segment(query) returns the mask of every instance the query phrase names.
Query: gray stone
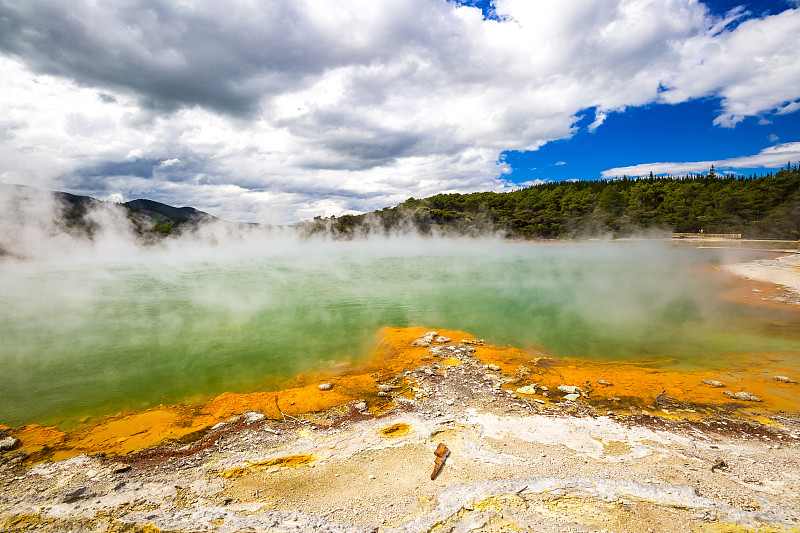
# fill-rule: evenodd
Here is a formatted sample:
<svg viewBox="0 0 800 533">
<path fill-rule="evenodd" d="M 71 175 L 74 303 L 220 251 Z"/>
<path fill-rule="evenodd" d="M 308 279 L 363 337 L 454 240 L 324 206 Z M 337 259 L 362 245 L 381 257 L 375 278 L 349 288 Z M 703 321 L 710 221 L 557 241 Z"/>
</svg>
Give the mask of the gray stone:
<svg viewBox="0 0 800 533">
<path fill-rule="evenodd" d="M 754 395 L 747 392 L 739 392 L 733 393 L 729 391 L 723 391 L 723 395 L 724 394 L 732 398 L 740 400 L 757 402 L 761 402 L 762 400 Z"/>
<path fill-rule="evenodd" d="M 70 503 L 81 499 L 85 499 L 93 496 L 93 492 L 92 494 L 87 487 L 82 487 L 69 491 L 64 494 L 63 503 Z"/>
<path fill-rule="evenodd" d="M 588 394 L 581 388 L 576 386 L 572 386 L 561 384 L 558 388 L 559 391 L 570 395 L 573 394 L 578 394 L 584 397 L 588 398 Z"/>
<path fill-rule="evenodd" d="M 266 417 L 265 415 L 259 412 L 255 411 L 249 411 L 242 414 L 247 423 L 254 423 L 265 419 Z M 321 389 L 321 385 L 319 390 L 328 390 L 326 389 Z"/>
<path fill-rule="evenodd" d="M 441 336 L 436 339 L 436 343 L 445 344 L 452 341 L 451 340 L 451 339 L 447 337 Z"/>
<path fill-rule="evenodd" d="M 796 383 L 798 382 L 786 376 L 774 376 L 774 380 L 785 383 Z"/>
<path fill-rule="evenodd" d="M 366 410 L 367 408 L 367 403 L 362 401 L 362 402 L 357 403 L 355 406 L 355 408 L 361 411 Z"/>
<path fill-rule="evenodd" d="M 570 393 L 572 394 L 567 394 L 564 398 L 565 400 L 570 401 L 574 401 L 580 398 L 580 394 L 576 393 Z"/>
<path fill-rule="evenodd" d="M 713 380 L 702 380 L 702 383 L 706 384 L 713 387 L 724 387 L 725 385 L 724 383 L 719 381 Z"/>
<path fill-rule="evenodd" d="M 488 369 L 494 371 L 498 371 L 501 369 L 500 366 L 499 366 L 495 364 L 489 364 L 488 367 Z"/>
<path fill-rule="evenodd" d="M 321 391 L 327 391 L 332 389 L 333 388 L 333 384 L 329 382 L 327 382 L 319 385 L 318 384 L 318 389 Z"/>
<path fill-rule="evenodd" d="M 9 435 L 9 436 L 0 439 L 0 451 L 7 451 L 12 449 L 17 446 L 20 441 L 15 437 Z"/>
</svg>

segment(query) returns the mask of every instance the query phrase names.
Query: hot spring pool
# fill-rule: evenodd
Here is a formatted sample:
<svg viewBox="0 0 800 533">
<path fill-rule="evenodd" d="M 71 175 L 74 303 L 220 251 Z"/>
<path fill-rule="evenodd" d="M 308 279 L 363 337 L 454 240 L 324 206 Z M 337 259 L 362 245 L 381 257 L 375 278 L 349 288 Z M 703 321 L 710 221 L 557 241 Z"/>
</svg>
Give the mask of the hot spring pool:
<svg viewBox="0 0 800 533">
<path fill-rule="evenodd" d="M 208 397 L 227 391 L 245 392 L 272 387 L 280 379 L 366 357 L 380 326 L 419 326 L 464 330 L 493 343 L 542 349 L 554 355 L 611 360 L 657 360 L 666 367 L 726 367 L 742 354 L 767 353 L 786 358 L 800 353 L 800 335 L 775 333 L 774 324 L 787 319 L 776 312 L 720 301 L 724 278 L 703 267 L 764 256 L 756 252 L 674 248 L 664 241 L 599 242 L 575 244 L 517 244 L 483 240 L 435 240 L 416 238 L 335 243 L 272 239 L 227 246 L 146 250 L 123 259 L 92 258 L 0 263 L 0 369 L 0 424 L 12 426 L 33 423 L 68 425 L 81 417 Z"/>
</svg>

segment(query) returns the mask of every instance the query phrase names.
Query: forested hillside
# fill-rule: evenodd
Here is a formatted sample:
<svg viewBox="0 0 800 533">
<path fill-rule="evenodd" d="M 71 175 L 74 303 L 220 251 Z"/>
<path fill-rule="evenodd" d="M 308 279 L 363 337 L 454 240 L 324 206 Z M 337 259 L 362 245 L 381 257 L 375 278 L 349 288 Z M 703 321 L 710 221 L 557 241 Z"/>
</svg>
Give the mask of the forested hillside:
<svg viewBox="0 0 800 533">
<path fill-rule="evenodd" d="M 679 232 L 740 233 L 746 238 L 800 239 L 800 168 L 787 165 L 787 169 L 761 176 L 741 177 L 717 175 L 712 167 L 708 174 L 680 178 L 664 177 L 628 178 L 606 181 L 579 181 L 542 184 L 507 193 L 441 194 L 423 199 L 410 198 L 398 206 L 363 215 L 322 218 L 306 223 L 305 230 L 310 233 L 326 232 L 346 236 L 362 232 L 391 231 L 407 224 L 426 234 L 434 228 L 445 233 L 468 234 L 498 230 L 513 238 L 570 238 L 612 234 L 621 237 L 652 229 Z"/>
</svg>

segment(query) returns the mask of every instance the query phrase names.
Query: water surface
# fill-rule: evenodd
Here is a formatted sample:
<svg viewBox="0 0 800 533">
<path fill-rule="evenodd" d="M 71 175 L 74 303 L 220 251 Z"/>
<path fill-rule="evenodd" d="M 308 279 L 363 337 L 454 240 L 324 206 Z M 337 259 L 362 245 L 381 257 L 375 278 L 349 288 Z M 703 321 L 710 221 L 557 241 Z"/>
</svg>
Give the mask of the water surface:
<svg viewBox="0 0 800 533">
<path fill-rule="evenodd" d="M 29 423 L 71 424 L 80 417 L 208 397 L 227 391 L 245 392 L 273 387 L 277 379 L 366 357 L 380 326 L 422 326 L 464 330 L 493 343 L 547 351 L 553 355 L 612 360 L 653 360 L 667 368 L 722 368 L 757 352 L 784 358 L 800 354 L 800 338 L 785 326 L 786 314 L 723 302 L 724 278 L 707 269 L 715 264 L 764 256 L 756 252 L 672 248 L 660 241 L 605 242 L 543 245 L 479 241 L 399 239 L 342 243 L 278 240 L 202 249 L 147 250 L 122 260 L 82 259 L 0 264 L 0 369 L 0 424 L 13 426 Z"/>
</svg>

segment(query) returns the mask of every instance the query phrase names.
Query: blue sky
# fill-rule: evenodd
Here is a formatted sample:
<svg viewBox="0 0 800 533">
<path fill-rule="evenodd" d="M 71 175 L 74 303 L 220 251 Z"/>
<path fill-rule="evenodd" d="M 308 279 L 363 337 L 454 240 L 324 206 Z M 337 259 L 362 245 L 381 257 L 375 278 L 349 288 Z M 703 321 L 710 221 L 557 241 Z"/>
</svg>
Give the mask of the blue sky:
<svg viewBox="0 0 800 533">
<path fill-rule="evenodd" d="M 191 205 L 227 220 L 282 223 L 325 216 L 365 212 L 440 193 L 507 190 L 544 181 L 658 174 L 683 175 L 717 169 L 759 174 L 800 159 L 800 10 L 796 1 L 666 0 L 496 0 L 475 2 L 448 0 L 233 0 L 229 2 L 150 0 L 99 3 L 92 1 L 0 0 L 0 181 L 121 201 L 145 197 L 177 206 Z"/>
<path fill-rule="evenodd" d="M 500 156 L 514 169 L 509 175 L 510 180 L 517 184 L 540 180 L 600 179 L 604 170 L 642 164 L 642 171 L 630 175 L 648 174 L 647 163 L 675 161 L 724 161 L 745 154 L 756 154 L 780 142 L 797 141 L 800 137 L 800 118 L 797 113 L 771 117 L 763 124 L 759 124 L 760 119 L 752 117 L 746 119 L 731 129 L 712 125 L 719 107 L 719 99 L 709 97 L 674 105 L 657 104 L 633 108 L 611 115 L 593 133 L 587 130 L 594 117 L 594 110 L 587 110 L 578 124 L 578 132 L 568 139 L 553 141 L 535 151 L 507 151 Z M 760 165 L 752 167 L 721 164 L 729 172 L 746 175 L 766 173 L 785 166 L 790 159 L 793 165 L 798 164 L 796 157 L 789 156 L 778 165 Z M 707 173 L 710 164 L 690 173 Z"/>
<path fill-rule="evenodd" d="M 563 140 L 553 141 L 535 151 L 504 151 L 500 157 L 514 169 L 508 176 L 509 181 L 518 185 L 542 180 L 601 179 L 604 170 L 643 164 L 642 173 L 647 174 L 646 164 L 656 162 L 726 160 L 746 154 L 756 154 L 780 142 L 800 141 L 800 116 L 796 113 L 759 118 L 749 117 L 732 128 L 715 126 L 713 122 L 720 109 L 720 98 L 709 96 L 678 104 L 654 104 L 631 108 L 611 115 L 592 133 L 588 129 L 595 117 L 595 109 L 583 110 L 574 136 Z M 793 7 L 792 3 L 782 0 L 743 2 L 732 0 L 713 0 L 704 2 L 714 14 L 721 16 L 740 6 L 747 14 L 731 26 L 737 25 L 745 20 L 783 12 Z M 746 175 L 767 173 L 786 165 L 790 159 L 794 165 L 800 162 L 788 156 L 780 165 L 736 166 L 723 165 L 728 172 Z M 480 8 L 487 17 L 492 17 L 490 1 L 466 2 Z"/>
</svg>

